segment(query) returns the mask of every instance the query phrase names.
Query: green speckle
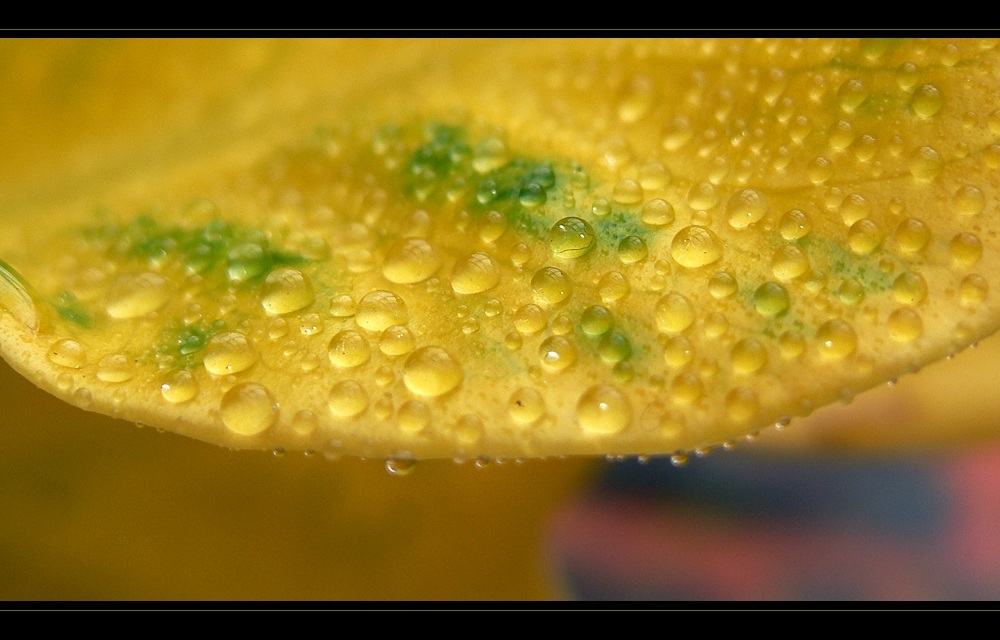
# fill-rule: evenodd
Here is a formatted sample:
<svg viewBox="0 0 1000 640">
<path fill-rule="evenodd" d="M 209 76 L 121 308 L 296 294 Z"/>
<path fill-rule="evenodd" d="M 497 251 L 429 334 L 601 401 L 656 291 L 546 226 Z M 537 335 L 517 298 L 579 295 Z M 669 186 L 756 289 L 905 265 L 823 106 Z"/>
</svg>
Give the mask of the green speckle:
<svg viewBox="0 0 1000 640">
<path fill-rule="evenodd" d="M 225 322 L 220 319 L 210 323 L 201 323 L 190 325 L 176 323 L 168 327 L 163 340 L 155 350 L 155 356 L 159 359 L 172 358 L 171 366 L 179 366 L 190 368 L 200 363 L 200 353 L 210 338 L 226 328 Z"/>
</svg>

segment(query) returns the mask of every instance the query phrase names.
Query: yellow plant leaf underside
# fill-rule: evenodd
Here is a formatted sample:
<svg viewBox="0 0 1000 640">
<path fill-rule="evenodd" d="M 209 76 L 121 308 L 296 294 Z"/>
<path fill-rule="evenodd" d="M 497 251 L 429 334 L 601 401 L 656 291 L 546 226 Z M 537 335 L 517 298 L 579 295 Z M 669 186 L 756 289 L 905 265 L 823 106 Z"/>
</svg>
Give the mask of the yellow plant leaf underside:
<svg viewBox="0 0 1000 640">
<path fill-rule="evenodd" d="M 125 128 L 104 132 L 86 169 L 70 168 L 51 183 L 71 195 L 30 198 L 25 186 L 0 221 L 0 354 L 39 386 L 75 405 L 233 448 L 304 450 L 392 459 L 670 454 L 731 443 L 954 354 L 997 329 L 1000 132 L 994 40 L 562 40 L 234 43 L 198 70 L 161 65 L 153 85 L 204 87 L 227 68 L 235 69 L 205 108 L 176 109 L 152 126 L 157 104 L 123 101 Z M 106 92 L 116 80 L 142 81 L 125 71 L 103 77 Z M 24 184 L 37 186 L 46 174 L 23 169 Z"/>
</svg>

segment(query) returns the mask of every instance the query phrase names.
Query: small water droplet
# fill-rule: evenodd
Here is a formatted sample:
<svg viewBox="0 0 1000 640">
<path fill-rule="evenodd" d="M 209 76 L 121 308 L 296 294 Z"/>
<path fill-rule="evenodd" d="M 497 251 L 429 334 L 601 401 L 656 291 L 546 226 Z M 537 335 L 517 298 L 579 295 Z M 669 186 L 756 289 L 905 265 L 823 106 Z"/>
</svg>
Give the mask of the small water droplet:
<svg viewBox="0 0 1000 640">
<path fill-rule="evenodd" d="M 316 415 L 311 411 L 303 409 L 296 412 L 292 420 L 292 427 L 294 432 L 301 436 L 309 436 L 319 427 L 319 421 Z"/>
<path fill-rule="evenodd" d="M 988 283 L 985 278 L 977 274 L 970 274 L 961 280 L 960 289 L 960 298 L 963 305 L 970 307 L 975 307 L 982 303 L 986 298 L 988 294 Z"/>
<path fill-rule="evenodd" d="M 390 475 L 397 476 L 406 476 L 412 474 L 416 469 L 417 465 L 417 461 L 412 459 L 394 458 L 390 458 L 386 460 L 385 465 L 386 470 Z"/>
<path fill-rule="evenodd" d="M 955 193 L 955 201 L 956 207 L 960 213 L 970 216 L 975 215 L 981 212 L 985 205 L 985 197 L 980 189 L 972 185 L 964 185 Z"/>
<path fill-rule="evenodd" d="M 862 80 L 857 78 L 852 78 L 843 83 L 838 90 L 837 96 L 840 107 L 845 111 L 849 112 L 853 111 L 863 103 L 868 98 L 868 92 Z"/>
<path fill-rule="evenodd" d="M 671 384 L 671 399 L 678 404 L 685 405 L 693 403 L 702 397 L 704 390 L 704 385 L 700 377 L 696 374 L 692 372 L 683 372 L 676 377 Z"/>
<path fill-rule="evenodd" d="M 664 358 L 666 363 L 670 366 L 676 368 L 680 368 L 694 360 L 695 350 L 691 341 L 685 337 L 679 335 L 672 337 L 665 342 L 664 347 Z"/>
<path fill-rule="evenodd" d="M 726 410 L 729 419 L 737 423 L 747 423 L 753 420 L 756 416 L 759 410 L 759 401 L 756 393 L 751 389 L 740 387 L 734 387 L 727 395 L 725 400 Z"/>
<path fill-rule="evenodd" d="M 474 170 L 480 174 L 486 174 L 502 167 L 508 162 L 508 152 L 507 147 L 503 141 L 496 137 L 492 137 L 484 140 L 476 145 L 473 153 L 472 164 Z"/>
<path fill-rule="evenodd" d="M 656 198 L 646 203 L 642 208 L 641 217 L 642 222 L 651 226 L 665 226 L 673 223 L 675 219 L 675 212 L 673 206 L 667 201 L 661 198 Z"/>
<path fill-rule="evenodd" d="M 413 351 L 415 347 L 415 339 L 411 332 L 405 326 L 399 325 L 389 327 L 383 331 L 379 340 L 379 348 L 385 355 L 392 356 L 398 356 L 405 355 Z"/>
<path fill-rule="evenodd" d="M 715 186 L 709 182 L 700 182 L 690 188 L 688 195 L 688 204 L 694 210 L 708 210 L 718 204 L 719 200 L 719 195 Z"/>
<path fill-rule="evenodd" d="M 734 276 L 727 272 L 719 272 L 712 276 L 708 284 L 709 293 L 716 299 L 723 299 L 734 295 L 738 289 L 738 284 Z"/>
</svg>

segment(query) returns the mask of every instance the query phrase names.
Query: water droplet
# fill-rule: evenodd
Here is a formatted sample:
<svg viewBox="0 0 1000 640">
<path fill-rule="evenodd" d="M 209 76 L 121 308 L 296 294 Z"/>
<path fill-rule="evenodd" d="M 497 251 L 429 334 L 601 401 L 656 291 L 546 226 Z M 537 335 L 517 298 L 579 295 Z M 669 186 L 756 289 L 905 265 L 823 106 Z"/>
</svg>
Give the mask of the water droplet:
<svg viewBox="0 0 1000 640">
<path fill-rule="evenodd" d="M 668 201 L 658 198 L 649 201 L 642 207 L 641 218 L 642 222 L 648 225 L 655 226 L 665 226 L 673 223 L 675 219 L 675 212 L 673 207 Z"/>
<path fill-rule="evenodd" d="M 425 240 L 421 238 L 405 238 L 392 245 L 387 252 L 383 266 L 383 276 L 391 282 L 401 284 L 411 284 L 421 282 L 431 277 L 441 267 L 441 258 L 433 247 Z"/>
<path fill-rule="evenodd" d="M 621 239 L 618 248 L 618 256 L 622 263 L 627 264 L 633 264 L 643 260 L 648 256 L 648 249 L 645 241 L 637 236 L 631 235 Z"/>
<path fill-rule="evenodd" d="M 303 409 L 296 412 L 292 419 L 292 428 L 295 433 L 301 436 L 308 436 L 315 432 L 319 425 L 319 421 L 316 415 L 311 411 Z"/>
<path fill-rule="evenodd" d="M 864 218 L 854 223 L 849 230 L 848 235 L 847 243 L 852 252 L 858 255 L 865 255 L 869 254 L 881 245 L 882 235 L 880 228 L 871 218 Z"/>
<path fill-rule="evenodd" d="M 932 84 L 923 84 L 916 88 L 913 93 L 911 98 L 910 105 L 915 114 L 922 118 L 930 118 L 939 112 L 943 105 L 943 95 L 939 88 Z"/>
<path fill-rule="evenodd" d="M 247 242 L 233 247 L 227 254 L 227 277 L 235 283 L 242 283 L 264 274 L 272 262 L 267 252 L 259 243 Z"/>
<path fill-rule="evenodd" d="M 337 333 L 330 342 L 330 349 L 328 353 L 331 365 L 343 369 L 360 366 L 367 362 L 371 357 L 371 348 L 363 335 L 352 329 L 345 329 Z"/>
<path fill-rule="evenodd" d="M 638 180 L 629 179 L 621 181 L 615 185 L 612 194 L 612 199 L 621 204 L 637 204 L 643 201 L 644 195 L 644 191 Z"/>
<path fill-rule="evenodd" d="M 970 274 L 961 280 L 960 289 L 960 298 L 963 305 L 971 307 L 977 306 L 985 300 L 988 294 L 988 282 L 982 276 L 975 274 Z"/>
<path fill-rule="evenodd" d="M 808 272 L 810 267 L 808 259 L 804 252 L 795 245 L 785 245 L 776 251 L 772 257 L 771 266 L 774 276 L 780 280 L 785 281 L 794 279 Z"/>
<path fill-rule="evenodd" d="M 454 432 L 459 442 L 466 445 L 472 445 L 479 441 L 482 437 L 484 430 L 483 422 L 479 417 L 473 414 L 465 414 L 458 419 L 454 426 Z"/>
<path fill-rule="evenodd" d="M 71 339 L 61 339 L 54 343 L 50 348 L 47 354 L 49 361 L 60 366 L 75 369 L 81 368 L 86 362 L 85 352 L 81 344 Z"/>
<path fill-rule="evenodd" d="M 842 319 L 833 319 L 822 324 L 817 332 L 817 339 L 820 353 L 825 357 L 831 359 L 841 359 L 855 352 L 857 345 L 857 336 L 852 325 Z"/>
<path fill-rule="evenodd" d="M 857 78 L 852 78 L 843 83 L 838 90 L 838 103 L 843 110 L 849 112 L 853 111 L 867 99 L 868 93 L 864 85 L 863 81 Z"/>
<path fill-rule="evenodd" d="M 165 375 L 161 384 L 160 389 L 162 397 L 169 402 L 177 404 L 189 401 L 197 395 L 198 391 L 198 386 L 196 380 L 189 371 L 181 369 L 177 369 L 169 372 Z"/>
<path fill-rule="evenodd" d="M 492 137 L 484 140 L 475 147 L 473 154 L 472 165 L 474 170 L 480 174 L 486 174 L 502 167 L 508 162 L 508 151 L 504 142 L 498 138 Z"/>
<path fill-rule="evenodd" d="M 985 205 L 985 197 L 980 189 L 972 185 L 965 185 L 956 192 L 955 199 L 956 207 L 960 213 L 971 216 L 980 213 L 983 209 Z"/>
<path fill-rule="evenodd" d="M 390 291 L 378 290 L 366 294 L 358 303 L 355 315 L 355 321 L 360 327 L 369 331 L 380 332 L 391 326 L 406 324 L 409 318 L 407 308 L 404 301 Z"/>
<path fill-rule="evenodd" d="M 515 312 L 514 319 L 514 325 L 518 332 L 525 335 L 530 335 L 542 330 L 545 326 L 546 322 L 546 312 L 540 307 L 533 304 L 527 304 L 522 306 Z"/>
<path fill-rule="evenodd" d="M 671 399 L 678 404 L 685 405 L 693 403 L 700 399 L 704 391 L 704 386 L 700 377 L 696 374 L 692 372 L 685 372 L 678 375 L 671 384 Z"/>
<path fill-rule="evenodd" d="M 848 148 L 855 138 L 855 134 L 852 126 L 850 122 L 846 120 L 839 120 L 831 126 L 827 136 L 829 145 L 835 150 L 842 150 Z M 828 176 L 819 182 L 822 182 L 829 178 Z"/>
<path fill-rule="evenodd" d="M 546 408 L 544 400 L 540 392 L 530 387 L 520 387 L 510 397 L 508 403 L 508 414 L 514 422 L 524 425 L 535 423 L 544 415 Z"/>
<path fill-rule="evenodd" d="M 871 203 L 861 194 L 853 193 L 843 199 L 839 206 L 839 211 L 845 225 L 851 226 L 871 213 L 872 209 Z"/>
<path fill-rule="evenodd" d="M 663 164 L 656 162 L 652 162 L 642 166 L 640 170 L 640 183 L 644 190 L 654 190 L 663 188 L 671 182 L 672 178 L 670 173 Z"/>
<path fill-rule="evenodd" d="M 664 360 L 670 367 L 679 368 L 689 363 L 693 360 L 695 353 L 694 347 L 691 341 L 685 337 L 680 335 L 669 338 L 664 345 Z"/>
<path fill-rule="evenodd" d="M 267 329 L 267 335 L 270 340 L 274 341 L 286 336 L 288 331 L 288 322 L 283 318 L 274 318 L 268 322 Z"/>
<path fill-rule="evenodd" d="M 613 317 L 611 313 L 607 308 L 600 305 L 593 305 L 583 311 L 580 324 L 584 333 L 589 336 L 598 336 L 604 334 L 613 326 Z"/>
<path fill-rule="evenodd" d="M 545 368 L 551 371 L 558 371 L 566 368 L 576 362 L 577 358 L 577 352 L 576 348 L 572 342 L 563 336 L 551 336 L 543 341 L 540 346 L 538 353 L 540 361 Z"/>
<path fill-rule="evenodd" d="M 595 217 L 602 218 L 608 216 L 611 211 L 611 206 L 609 201 L 603 198 L 595 199 L 592 209 L 592 213 Z"/>
<path fill-rule="evenodd" d="M 160 309 L 169 301 L 171 295 L 167 279 L 158 274 L 150 272 L 125 273 L 118 277 L 110 288 L 105 309 L 109 316 L 116 319 L 126 319 L 137 318 Z"/>
<path fill-rule="evenodd" d="M 842 283 L 838 290 L 838 296 L 844 304 L 853 305 L 859 304 L 864 300 L 866 293 L 864 286 L 858 281 L 854 279 L 848 279 Z"/>
<path fill-rule="evenodd" d="M 567 217 L 558 221 L 550 230 L 549 237 L 550 248 L 553 254 L 561 258 L 574 259 L 585 255 L 596 246 L 596 235 L 590 224 L 584 220 L 576 217 Z"/>
<path fill-rule="evenodd" d="M 708 288 L 710 295 L 717 299 L 722 299 L 734 295 L 738 289 L 738 284 L 735 278 L 727 272 L 720 272 L 713 275 L 708 284 Z"/>
<path fill-rule="evenodd" d="M 725 400 L 726 410 L 729 419 L 737 423 L 745 423 L 749 422 L 755 418 L 759 410 L 759 403 L 757 395 L 753 390 L 742 387 L 734 387 L 727 395 Z"/>
<path fill-rule="evenodd" d="M 745 374 L 750 374 L 759 371 L 767 362 L 767 352 L 765 347 L 759 342 L 751 338 L 746 338 L 737 343 L 731 350 L 731 361 L 734 372 Z"/>
<path fill-rule="evenodd" d="M 537 271 L 530 282 L 536 300 L 542 303 L 552 305 L 562 302 L 569 298 L 572 290 L 570 278 L 558 268 L 547 266 Z"/>
<path fill-rule="evenodd" d="M 241 435 L 250 436 L 258 434 L 268 429 L 276 423 L 279 413 L 279 407 L 271 392 L 265 387 L 256 383 L 241 383 L 226 392 L 220 403 L 219 411 L 223 424 L 231 431 Z"/>
<path fill-rule="evenodd" d="M 926 298 L 927 292 L 927 284 L 924 278 L 919 274 L 908 270 L 896 278 L 893 284 L 893 295 L 896 301 L 902 304 L 909 305 L 915 305 L 921 302 Z"/>
<path fill-rule="evenodd" d="M 685 330 L 694 322 L 694 311 L 688 299 L 678 292 L 670 292 L 659 299 L 656 305 L 655 310 L 657 325 L 660 331 L 672 333 L 678 333 Z"/>
<path fill-rule="evenodd" d="M 272 271 L 265 279 L 261 292 L 261 303 L 266 312 L 271 315 L 282 315 L 301 310 L 311 305 L 314 301 L 314 295 L 311 283 L 307 277 L 298 270 L 290 267 L 282 267 Z"/>
<path fill-rule="evenodd" d="M 98 364 L 96 375 L 98 379 L 105 382 L 116 383 L 124 382 L 133 378 L 135 374 L 135 370 L 132 360 L 123 354 L 108 354 L 101 358 Z"/>
<path fill-rule="evenodd" d="M 917 179 L 927 181 L 935 179 L 940 173 L 943 167 L 944 162 L 939 152 L 935 149 L 929 146 L 921 146 L 911 154 L 909 162 L 909 169 L 912 176 Z"/>
<path fill-rule="evenodd" d="M 451 276 L 451 287 L 457 294 L 468 295 L 484 292 L 496 286 L 500 279 L 500 271 L 496 262 L 487 254 L 480 252 L 476 252 L 465 258 L 457 261 Z"/>
<path fill-rule="evenodd" d="M 545 188 L 536 182 L 531 182 L 520 189 L 518 200 L 521 205 L 527 208 L 534 208 L 543 205 L 547 200 L 547 194 Z"/>
<path fill-rule="evenodd" d="M 834 173 L 834 167 L 832 162 L 827 158 L 823 156 L 817 156 L 807 165 L 807 175 L 809 180 L 814 184 L 822 184 L 831 178 Z"/>
<path fill-rule="evenodd" d="M 688 204 L 694 210 L 708 210 L 718 204 L 719 198 L 716 188 L 711 182 L 701 182 L 691 187 L 688 196 Z"/>
<path fill-rule="evenodd" d="M 386 460 L 385 465 L 386 470 L 390 475 L 397 476 L 407 476 L 414 472 L 417 466 L 417 461 L 412 459 L 394 458 L 390 458 Z"/>
<path fill-rule="evenodd" d="M 407 359 L 404 365 L 403 379 L 406 386 L 410 391 L 418 395 L 432 397 L 440 396 L 456 388 L 464 378 L 464 374 L 460 366 L 444 349 L 434 346 L 421 348 L 411 354 Z"/>
<path fill-rule="evenodd" d="M 479 224 L 479 238 L 485 242 L 492 243 L 501 237 L 507 228 L 507 220 L 505 215 L 499 211 L 492 210 L 485 213 L 481 218 Z"/>
<path fill-rule="evenodd" d="M 787 359 L 791 359 L 799 357 L 805 350 L 806 345 L 805 338 L 799 334 L 793 331 L 788 331 L 779 336 L 779 348 L 783 357 Z"/>
<path fill-rule="evenodd" d="M 351 418 L 359 415 L 367 409 L 369 401 L 368 395 L 362 387 L 355 380 L 345 380 L 335 383 L 332 387 L 328 399 L 328 405 L 333 415 L 342 418 Z"/>
<path fill-rule="evenodd" d="M 257 354 L 244 334 L 236 331 L 227 331 L 213 336 L 206 345 L 203 363 L 206 370 L 215 375 L 228 375 L 247 370 L 257 362 Z"/>
<path fill-rule="evenodd" d="M 597 291 L 601 298 L 605 302 L 615 302 L 627 296 L 631 288 L 627 277 L 616 271 L 610 271 L 602 276 L 601 279 L 597 284 Z"/>
<path fill-rule="evenodd" d="M 299 330 L 302 335 L 307 336 L 317 335 L 323 332 L 325 326 L 322 317 L 316 313 L 307 313 L 299 317 Z"/>
<path fill-rule="evenodd" d="M 889 317 L 888 322 L 888 330 L 891 338 L 900 342 L 909 342 L 920 336 L 923 330 L 921 318 L 916 312 L 908 308 L 896 309 Z"/>
<path fill-rule="evenodd" d="M 416 400 L 408 400 L 399 407 L 396 417 L 399 428 L 403 431 L 409 433 L 416 433 L 421 431 L 429 425 L 431 416 L 430 411 L 425 404 Z"/>
<path fill-rule="evenodd" d="M 636 122 L 648 113 L 654 102 L 656 96 L 655 87 L 651 79 L 643 75 L 637 75 L 625 84 L 619 94 L 617 104 L 617 113 L 620 120 L 627 124 Z"/>
<path fill-rule="evenodd" d="M 581 395 L 578 401 L 576 412 L 579 425 L 585 431 L 598 434 L 616 434 L 628 427 L 632 419 L 632 408 L 628 399 L 617 387 L 606 384 L 600 384 L 590 388 Z"/>
<path fill-rule="evenodd" d="M 386 355 L 391 356 L 400 356 L 410 353 L 415 347 L 415 340 L 411 332 L 405 326 L 399 325 L 386 328 L 380 336 L 379 345 L 380 350 Z"/>
<path fill-rule="evenodd" d="M 967 232 L 962 232 L 953 237 L 950 243 L 950 250 L 953 260 L 958 264 L 966 266 L 972 265 L 979 261 L 981 257 L 983 248 L 980 239 L 975 234 Z"/>
<path fill-rule="evenodd" d="M 769 208 L 765 199 L 758 191 L 751 189 L 744 189 L 731 197 L 726 206 L 729 224 L 735 229 L 743 229 L 763 218 Z"/>
<path fill-rule="evenodd" d="M 912 253 L 922 250 L 929 242 L 931 235 L 927 225 L 920 220 L 909 218 L 900 223 L 897 228 L 895 238 L 896 244 L 900 251 Z"/>
<path fill-rule="evenodd" d="M 692 225 L 684 228 L 675 235 L 671 244 L 671 257 L 682 267 L 693 269 L 714 263 L 722 257 L 722 246 L 714 232 L 703 226 Z"/>
<path fill-rule="evenodd" d="M 754 294 L 754 306 L 758 313 L 765 316 L 775 316 L 784 312 L 788 309 L 790 302 L 789 296 L 786 289 L 780 284 L 773 282 L 765 282 L 757 288 Z"/>
<path fill-rule="evenodd" d="M 694 134 L 694 128 L 687 117 L 680 115 L 667 121 L 662 128 L 662 145 L 666 150 L 671 151 L 678 149 L 691 140 Z"/>
<path fill-rule="evenodd" d="M 617 364 L 627 359 L 632 353 L 632 347 L 630 342 L 626 336 L 617 330 L 613 330 L 602 337 L 598 344 L 598 353 L 602 361 L 608 364 Z"/>
<path fill-rule="evenodd" d="M 565 335 L 569 333 L 575 328 L 572 320 L 569 316 L 560 313 L 553 318 L 552 323 L 552 330 L 555 335 Z"/>
<path fill-rule="evenodd" d="M 357 304 L 351 295 L 343 294 L 335 297 L 331 300 L 330 314 L 334 317 L 339 318 L 344 318 L 354 316 L 357 310 Z"/>
</svg>

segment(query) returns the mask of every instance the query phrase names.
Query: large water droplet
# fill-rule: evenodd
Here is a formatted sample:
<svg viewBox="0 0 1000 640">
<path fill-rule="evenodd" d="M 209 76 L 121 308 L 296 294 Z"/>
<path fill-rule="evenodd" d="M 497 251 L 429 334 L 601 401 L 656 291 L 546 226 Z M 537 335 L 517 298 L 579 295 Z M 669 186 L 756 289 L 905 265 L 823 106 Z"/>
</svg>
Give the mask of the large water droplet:
<svg viewBox="0 0 1000 640">
<path fill-rule="evenodd" d="M 231 431 L 241 435 L 250 436 L 258 434 L 268 429 L 276 423 L 279 413 L 279 407 L 271 392 L 265 387 L 256 383 L 241 383 L 226 392 L 221 401 L 219 410 L 223 424 Z"/>
<path fill-rule="evenodd" d="M 464 374 L 460 366 L 444 349 L 434 346 L 419 349 L 409 356 L 404 365 L 403 379 L 406 386 L 410 391 L 418 395 L 432 397 L 440 396 L 456 388 L 464 378 Z"/>
</svg>

